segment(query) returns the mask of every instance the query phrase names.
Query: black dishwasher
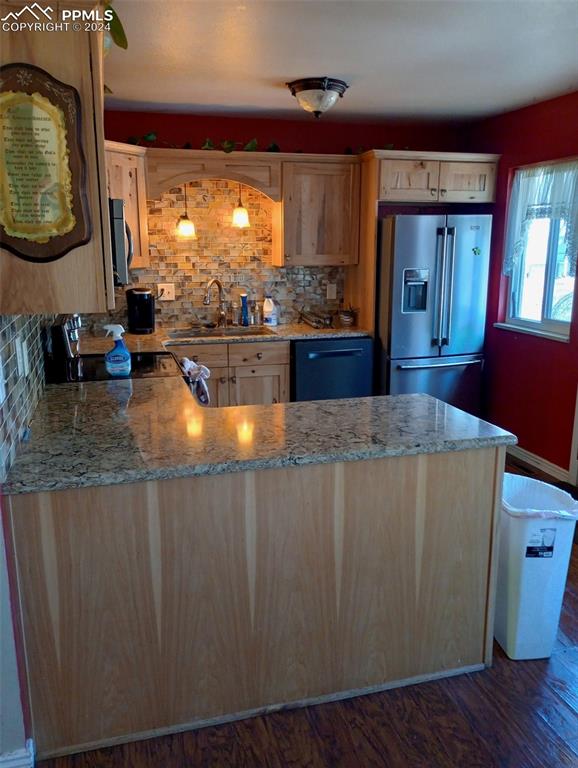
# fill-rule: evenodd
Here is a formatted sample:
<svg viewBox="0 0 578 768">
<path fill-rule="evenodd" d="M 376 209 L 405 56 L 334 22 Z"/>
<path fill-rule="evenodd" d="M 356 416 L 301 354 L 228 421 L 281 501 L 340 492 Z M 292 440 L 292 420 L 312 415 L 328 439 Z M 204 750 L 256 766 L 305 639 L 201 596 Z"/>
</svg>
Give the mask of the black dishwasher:
<svg viewBox="0 0 578 768">
<path fill-rule="evenodd" d="M 323 340 L 308 340 L 291 342 L 291 401 L 297 401 L 372 396 L 373 366 L 373 341 L 370 337 L 346 338 Z"/>
</svg>

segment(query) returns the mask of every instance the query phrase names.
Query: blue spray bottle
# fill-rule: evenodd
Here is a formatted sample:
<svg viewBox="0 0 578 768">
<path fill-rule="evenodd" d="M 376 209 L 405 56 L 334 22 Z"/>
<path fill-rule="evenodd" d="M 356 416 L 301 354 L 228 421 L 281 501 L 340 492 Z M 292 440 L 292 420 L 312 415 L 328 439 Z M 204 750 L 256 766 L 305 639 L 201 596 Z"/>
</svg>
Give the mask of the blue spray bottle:
<svg viewBox="0 0 578 768">
<path fill-rule="evenodd" d="M 115 347 L 105 354 L 105 366 L 109 375 L 113 377 L 128 377 L 131 372 L 131 355 L 122 337 L 125 331 L 122 325 L 116 324 L 104 325 L 104 328 L 107 332 L 107 336 L 112 333 Z"/>
</svg>

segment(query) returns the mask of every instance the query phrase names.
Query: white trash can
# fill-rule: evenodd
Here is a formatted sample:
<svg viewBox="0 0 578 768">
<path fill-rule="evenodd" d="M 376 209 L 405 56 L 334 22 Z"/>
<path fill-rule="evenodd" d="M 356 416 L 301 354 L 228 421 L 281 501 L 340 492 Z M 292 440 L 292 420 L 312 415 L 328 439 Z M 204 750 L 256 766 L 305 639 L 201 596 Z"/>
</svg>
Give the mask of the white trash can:
<svg viewBox="0 0 578 768">
<path fill-rule="evenodd" d="M 533 659 L 550 657 L 554 647 L 561 611 L 576 521 L 578 517 L 578 503 L 567 493 L 551 485 L 522 476 L 506 473 L 504 477 L 494 635 L 496 640 L 511 659 Z"/>
</svg>

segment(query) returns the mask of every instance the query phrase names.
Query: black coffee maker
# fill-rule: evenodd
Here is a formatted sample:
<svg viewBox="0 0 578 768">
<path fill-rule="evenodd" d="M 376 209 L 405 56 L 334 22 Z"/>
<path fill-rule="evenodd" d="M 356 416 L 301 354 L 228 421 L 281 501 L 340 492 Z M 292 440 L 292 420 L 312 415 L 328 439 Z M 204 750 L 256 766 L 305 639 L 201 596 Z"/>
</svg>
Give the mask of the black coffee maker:
<svg viewBox="0 0 578 768">
<path fill-rule="evenodd" d="M 126 291 L 126 295 L 128 311 L 128 332 L 135 334 L 152 334 L 155 330 L 155 297 L 150 289 L 133 288 Z"/>
</svg>

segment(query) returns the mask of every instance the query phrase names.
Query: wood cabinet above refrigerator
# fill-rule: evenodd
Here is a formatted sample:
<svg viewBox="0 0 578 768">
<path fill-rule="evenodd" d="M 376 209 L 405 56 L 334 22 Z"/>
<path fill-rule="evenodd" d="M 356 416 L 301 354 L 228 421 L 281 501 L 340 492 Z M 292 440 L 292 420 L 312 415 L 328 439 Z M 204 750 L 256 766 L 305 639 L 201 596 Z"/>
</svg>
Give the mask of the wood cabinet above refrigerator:
<svg viewBox="0 0 578 768">
<path fill-rule="evenodd" d="M 358 325 L 372 332 L 375 327 L 378 231 L 380 203 L 386 203 L 396 207 L 397 213 L 401 213 L 405 205 L 410 210 L 413 202 L 419 204 L 420 208 L 431 205 L 432 212 L 448 203 L 475 204 L 492 203 L 495 198 L 496 173 L 500 156 L 495 154 L 382 150 L 372 150 L 361 155 L 361 178 L 359 256 L 358 263 L 345 272 L 345 303 L 358 308 Z"/>
<path fill-rule="evenodd" d="M 450 203 L 456 202 L 471 203 L 483 203 L 494 202 L 497 164 L 496 156 L 448 153 L 428 153 L 388 151 L 381 152 L 377 151 L 370 153 L 380 162 L 379 183 L 379 200 L 391 202 Z"/>
<path fill-rule="evenodd" d="M 80 107 L 74 114 L 79 135 L 67 137 L 79 144 L 84 158 L 84 176 L 79 172 L 73 183 L 78 183 L 86 199 L 87 241 L 51 261 L 27 261 L 0 245 L 0 314 L 68 313 L 73 312 L 103 312 L 114 306 L 113 276 L 104 158 L 102 37 L 101 33 L 67 30 L 43 32 L 24 30 L 2 33 L 1 64 L 32 65 L 40 69 L 39 78 L 46 73 L 61 84 L 56 89 L 76 90 Z M 25 7 L 25 3 L 0 0 L 0 16 L 19 12 Z M 75 3 L 61 2 L 54 14 L 60 14 L 64 8 L 92 8 L 97 3 L 75 0 Z M 43 259 L 43 243 L 38 243 L 38 258 Z M 74 218 L 79 214 L 75 201 L 72 211 Z M 74 98 L 69 96 L 70 108 L 74 110 Z M 22 90 L 26 91 L 25 79 L 21 78 Z M 4 84 L 2 90 L 15 89 Z M 71 163 L 71 178 L 75 170 Z"/>
</svg>

